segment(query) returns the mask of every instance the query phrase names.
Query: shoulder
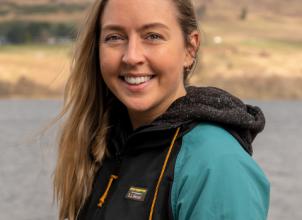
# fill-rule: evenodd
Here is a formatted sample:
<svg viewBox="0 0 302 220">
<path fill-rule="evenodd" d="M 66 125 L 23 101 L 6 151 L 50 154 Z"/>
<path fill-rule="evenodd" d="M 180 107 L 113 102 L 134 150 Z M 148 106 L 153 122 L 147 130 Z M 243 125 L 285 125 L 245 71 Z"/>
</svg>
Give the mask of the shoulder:
<svg viewBox="0 0 302 220">
<path fill-rule="evenodd" d="M 242 148 L 239 142 L 227 131 L 218 125 L 207 123 L 199 124 L 183 137 L 182 145 L 176 159 L 174 173 L 174 181 L 172 187 L 172 208 L 175 216 L 188 216 L 194 204 L 198 204 L 199 208 L 194 211 L 197 216 L 210 219 L 213 213 L 224 215 L 223 210 L 228 209 L 232 210 L 233 214 L 231 219 L 236 219 L 237 215 L 239 220 L 241 216 L 251 214 L 250 218 L 245 219 L 252 219 L 253 215 L 249 212 L 253 210 L 261 216 L 265 216 L 268 208 L 269 192 L 269 183 L 265 175 L 262 170 L 246 151 Z M 261 210 L 256 207 L 248 208 L 256 204 L 260 204 Z M 245 199 L 251 201 L 242 203 Z M 186 218 L 175 218 L 178 219 L 188 219 Z M 200 210 L 204 210 L 201 215 Z"/>
<path fill-rule="evenodd" d="M 205 175 L 219 176 L 228 173 L 228 179 L 233 177 L 236 179 L 240 175 L 251 175 L 260 177 L 263 181 L 267 181 L 264 173 L 257 163 L 253 159 L 242 147 L 235 137 L 234 137 L 226 130 L 217 124 L 207 123 L 200 123 L 189 132 L 183 136 L 182 145 L 176 159 L 174 174 L 174 178 L 185 178 L 190 176 L 194 177 L 198 176 L 199 178 Z"/>
<path fill-rule="evenodd" d="M 204 169 L 211 169 L 211 172 L 224 172 L 227 170 L 236 172 L 243 167 L 247 169 L 253 170 L 261 176 L 265 176 L 262 170 L 249 154 L 245 151 L 236 138 L 232 136 L 229 132 L 219 125 L 210 123 L 200 123 L 189 132 L 183 136 L 182 145 L 176 159 L 175 169 L 176 175 L 193 175 L 197 174 L 200 175 L 200 171 Z"/>
<path fill-rule="evenodd" d="M 210 123 L 201 123 L 196 126 L 189 132 L 185 135 L 183 137 L 181 149 L 178 156 L 178 162 L 188 157 L 192 159 L 197 159 L 199 163 L 204 164 L 210 166 L 214 162 L 221 159 L 231 157 L 242 158 L 240 159 L 245 160 L 248 162 L 253 163 L 253 159 L 246 152 L 237 140 L 226 130 L 222 127 L 216 124 Z"/>
</svg>

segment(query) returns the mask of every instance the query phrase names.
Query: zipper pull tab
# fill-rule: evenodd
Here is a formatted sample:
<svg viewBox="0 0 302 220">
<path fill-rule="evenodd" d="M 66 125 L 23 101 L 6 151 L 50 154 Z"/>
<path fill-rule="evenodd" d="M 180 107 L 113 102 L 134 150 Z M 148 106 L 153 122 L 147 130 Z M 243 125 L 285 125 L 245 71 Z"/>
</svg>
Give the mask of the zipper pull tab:
<svg viewBox="0 0 302 220">
<path fill-rule="evenodd" d="M 111 175 L 105 191 L 99 200 L 99 202 L 97 206 L 100 208 L 102 207 L 108 194 L 108 193 L 113 182 L 113 180 L 118 179 L 118 176 L 114 175 Z"/>
</svg>

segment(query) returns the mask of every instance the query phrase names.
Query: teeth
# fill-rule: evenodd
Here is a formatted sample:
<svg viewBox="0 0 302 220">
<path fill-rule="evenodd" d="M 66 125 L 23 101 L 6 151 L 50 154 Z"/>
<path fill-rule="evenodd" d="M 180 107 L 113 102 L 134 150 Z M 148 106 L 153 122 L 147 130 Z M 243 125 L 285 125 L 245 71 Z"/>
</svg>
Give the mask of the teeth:
<svg viewBox="0 0 302 220">
<path fill-rule="evenodd" d="M 135 84 L 135 85 L 143 83 L 149 81 L 151 78 L 151 76 L 145 76 L 137 77 L 125 76 L 124 78 L 127 83 L 131 84 Z"/>
</svg>

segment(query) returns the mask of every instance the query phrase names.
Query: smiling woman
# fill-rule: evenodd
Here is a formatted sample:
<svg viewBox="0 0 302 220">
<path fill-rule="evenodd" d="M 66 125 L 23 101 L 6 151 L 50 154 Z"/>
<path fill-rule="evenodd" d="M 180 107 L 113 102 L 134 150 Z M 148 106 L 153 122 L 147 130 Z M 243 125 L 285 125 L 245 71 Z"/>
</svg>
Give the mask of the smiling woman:
<svg viewBox="0 0 302 220">
<path fill-rule="evenodd" d="M 107 4 L 100 23 L 101 28 L 99 54 L 100 52 L 100 66 L 103 79 L 110 90 L 127 108 L 133 127 L 135 128 L 149 123 L 165 111 L 174 100 L 186 94 L 183 79 L 183 68 L 192 64 L 195 55 L 199 44 L 199 35 L 197 30 L 192 31 L 189 36 L 190 47 L 186 45 L 183 36 L 181 27 L 178 22 L 177 17 L 177 9 L 172 1 L 161 1 L 161 7 L 158 7 L 159 1 L 148 1 L 143 4 L 133 1 L 123 1 L 123 2 L 111 0 Z"/>
<path fill-rule="evenodd" d="M 152 0 L 148 1 L 134 0 L 97 0 L 92 6 L 79 37 L 72 67 L 72 73 L 66 87 L 65 106 L 61 114 L 67 116 L 61 135 L 54 184 L 60 212 L 59 219 L 99 219 L 149 220 L 172 219 L 178 220 L 217 219 L 243 220 L 266 219 L 269 200 L 269 183 L 262 171 L 251 157 L 253 139 L 264 128 L 264 117 L 260 108 L 245 104 L 235 97 L 224 91 L 216 88 L 200 88 L 187 86 L 186 80 L 195 63 L 200 41 L 200 36 L 191 0 Z"/>
</svg>

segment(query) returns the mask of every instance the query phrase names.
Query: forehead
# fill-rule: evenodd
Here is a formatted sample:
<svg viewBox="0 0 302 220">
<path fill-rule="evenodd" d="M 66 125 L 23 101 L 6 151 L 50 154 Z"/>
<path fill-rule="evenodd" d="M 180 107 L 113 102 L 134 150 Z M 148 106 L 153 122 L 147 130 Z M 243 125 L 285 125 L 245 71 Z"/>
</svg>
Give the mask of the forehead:
<svg viewBox="0 0 302 220">
<path fill-rule="evenodd" d="M 165 24 L 169 26 L 177 25 L 177 11 L 175 6 L 172 0 L 108 0 L 108 1 L 101 18 L 101 25 L 119 25 L 127 27 L 128 26 L 141 26 L 147 23 L 161 23 Z"/>
</svg>

